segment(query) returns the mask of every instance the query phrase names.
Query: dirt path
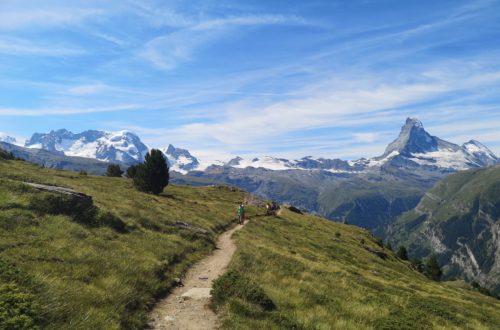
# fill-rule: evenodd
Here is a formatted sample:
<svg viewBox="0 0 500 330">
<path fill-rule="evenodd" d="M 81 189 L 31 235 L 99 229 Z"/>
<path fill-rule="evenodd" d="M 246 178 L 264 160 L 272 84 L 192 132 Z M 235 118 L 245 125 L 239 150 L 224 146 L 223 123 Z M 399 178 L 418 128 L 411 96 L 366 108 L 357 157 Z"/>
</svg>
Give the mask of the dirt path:
<svg viewBox="0 0 500 330">
<path fill-rule="evenodd" d="M 182 330 L 191 330 L 202 329 L 204 330 L 215 329 L 217 324 L 217 317 L 215 313 L 207 307 L 210 300 L 210 292 L 212 285 L 212 281 L 224 273 L 236 250 L 236 247 L 231 237 L 234 232 L 243 228 L 242 224 L 237 226 L 221 234 L 216 244 L 217 248 L 213 253 L 193 266 L 187 273 L 183 281 L 184 286 L 175 288 L 169 296 L 159 302 L 151 313 L 151 317 L 150 325 L 155 329 Z"/>
</svg>

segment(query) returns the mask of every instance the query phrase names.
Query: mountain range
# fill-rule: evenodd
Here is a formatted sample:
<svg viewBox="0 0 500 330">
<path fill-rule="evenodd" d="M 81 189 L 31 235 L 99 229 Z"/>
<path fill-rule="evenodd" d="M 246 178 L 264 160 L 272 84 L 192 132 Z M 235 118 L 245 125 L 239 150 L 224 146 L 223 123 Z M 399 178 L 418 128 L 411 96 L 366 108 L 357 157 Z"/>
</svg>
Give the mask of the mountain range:
<svg viewBox="0 0 500 330">
<path fill-rule="evenodd" d="M 171 145 L 162 149 L 173 172 L 173 181 L 185 184 L 200 184 L 223 183 L 234 185 L 266 198 L 289 204 L 326 217 L 332 220 L 351 223 L 371 230 L 377 234 L 384 235 L 386 227 L 401 214 L 416 206 L 426 191 L 448 174 L 463 170 L 491 166 L 500 162 L 496 155 L 484 145 L 474 140 L 458 145 L 441 139 L 428 133 L 418 119 L 408 117 L 396 139 L 388 145 L 384 153 L 376 158 L 349 160 L 306 157 L 294 160 L 268 156 L 249 159 L 237 157 L 225 162 L 211 163 L 203 162 L 188 151 Z M 48 167 L 76 170 L 84 169 L 95 174 L 103 174 L 108 163 L 116 163 L 124 168 L 142 161 L 150 148 L 136 135 L 128 131 L 110 132 L 91 130 L 76 134 L 63 129 L 45 133 L 35 133 L 22 147 L 14 145 L 15 140 L 7 136 L 2 137 L 4 148 L 18 156 Z"/>
<path fill-rule="evenodd" d="M 269 156 L 254 158 L 250 160 L 237 157 L 225 162 L 209 164 L 202 162 L 187 150 L 170 145 L 162 150 L 168 159 L 172 170 L 184 174 L 194 171 L 204 171 L 211 166 L 219 166 L 243 169 L 250 167 L 277 171 L 296 170 L 317 170 L 328 171 L 332 173 L 357 173 L 380 167 L 388 163 L 397 167 L 444 171 L 454 171 L 493 165 L 500 161 L 495 154 L 478 141 L 472 140 L 460 146 L 430 135 L 419 120 L 412 118 L 408 118 L 397 139 L 388 145 L 383 155 L 369 159 L 362 159 L 351 161 L 336 159 L 314 158 L 310 156 L 295 160 L 291 160 Z M 110 132 L 91 130 L 76 134 L 64 129 L 44 133 L 35 133 L 30 139 L 25 142 L 24 147 L 32 149 L 40 149 L 75 157 L 89 158 L 107 162 L 131 164 L 143 161 L 146 154 L 151 148 L 145 145 L 137 135 L 128 131 Z M 15 138 L 0 135 L 0 141 L 12 144 L 18 144 Z"/>
</svg>

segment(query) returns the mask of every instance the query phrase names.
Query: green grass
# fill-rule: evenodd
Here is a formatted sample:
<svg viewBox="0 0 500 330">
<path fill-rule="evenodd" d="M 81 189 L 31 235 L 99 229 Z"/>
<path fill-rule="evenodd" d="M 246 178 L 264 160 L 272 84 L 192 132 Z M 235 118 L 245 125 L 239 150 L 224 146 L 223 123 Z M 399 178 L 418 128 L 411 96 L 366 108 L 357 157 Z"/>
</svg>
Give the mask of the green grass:
<svg viewBox="0 0 500 330">
<path fill-rule="evenodd" d="M 481 329 L 498 329 L 500 325 L 500 301 L 482 295 L 470 289 L 469 285 L 458 285 L 454 282 L 434 283 L 411 269 L 409 263 L 398 260 L 392 252 L 382 248 L 368 232 L 357 227 L 333 223 L 317 217 L 284 211 L 280 217 L 265 217 L 251 221 L 243 230 L 236 233 L 237 251 L 230 266 L 230 279 L 241 277 L 243 294 L 228 290 L 224 300 L 219 295 L 217 300 L 226 302 L 219 308 L 224 316 L 222 328 L 229 329 Z M 260 295 L 269 298 L 276 307 L 274 310 L 266 310 L 247 297 L 248 283 L 253 283 Z"/>
<path fill-rule="evenodd" d="M 130 329 L 143 327 L 146 321 L 147 312 L 157 297 L 169 289 L 173 281 L 190 265 L 213 249 L 215 236 L 234 222 L 236 206 L 246 197 L 244 192 L 226 187 L 199 187 L 168 186 L 163 194 L 155 196 L 137 192 L 129 179 L 85 176 L 76 173 L 44 169 L 19 161 L 0 161 L 0 297 L 4 300 L 0 305 L 0 328 L 25 329 L 37 327 L 52 329 Z M 91 196 L 97 209 L 97 215 L 90 215 L 92 221 L 83 220 L 65 211 L 60 214 L 52 208 L 36 207 L 45 201 L 65 203 L 51 194 L 38 192 L 21 182 L 33 182 L 68 187 Z M 210 231 L 208 235 L 199 234 L 195 230 L 178 228 L 172 225 L 177 221 L 182 221 Z M 117 230 L 116 221 L 124 226 L 124 230 Z M 250 207 L 250 216 L 256 211 Z"/>
</svg>

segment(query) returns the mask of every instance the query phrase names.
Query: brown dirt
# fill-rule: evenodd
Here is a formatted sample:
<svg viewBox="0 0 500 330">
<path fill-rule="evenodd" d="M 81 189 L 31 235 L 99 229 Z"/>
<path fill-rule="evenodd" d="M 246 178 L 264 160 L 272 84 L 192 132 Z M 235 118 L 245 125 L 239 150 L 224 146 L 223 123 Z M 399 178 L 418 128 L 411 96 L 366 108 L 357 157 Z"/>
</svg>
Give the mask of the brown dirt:
<svg viewBox="0 0 500 330">
<path fill-rule="evenodd" d="M 237 225 L 219 236 L 215 251 L 207 257 L 203 259 L 189 269 L 186 275 L 182 280 L 184 286 L 175 288 L 167 297 L 159 301 L 150 316 L 150 324 L 153 329 L 184 330 L 208 330 L 217 328 L 217 316 L 208 306 L 210 299 L 210 291 L 214 280 L 224 273 L 236 250 L 236 247 L 231 237 L 234 232 L 243 228 L 243 225 Z"/>
</svg>

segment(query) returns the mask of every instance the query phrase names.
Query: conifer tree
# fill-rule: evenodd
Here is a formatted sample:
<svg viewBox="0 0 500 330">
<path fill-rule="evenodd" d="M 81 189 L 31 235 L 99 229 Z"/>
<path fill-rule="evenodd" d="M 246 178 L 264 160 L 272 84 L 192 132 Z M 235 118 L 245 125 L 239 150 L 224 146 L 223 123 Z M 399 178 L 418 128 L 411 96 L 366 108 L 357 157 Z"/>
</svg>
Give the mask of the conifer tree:
<svg viewBox="0 0 500 330">
<path fill-rule="evenodd" d="M 166 160 L 161 151 L 153 148 L 146 156 L 143 164 L 137 166 L 135 175 L 133 179 L 135 187 L 140 191 L 157 195 L 160 194 L 169 183 L 169 168 Z"/>
<path fill-rule="evenodd" d="M 440 281 L 442 274 L 442 272 L 438 262 L 436 254 L 432 254 L 427 261 L 425 269 L 426 276 L 435 281 Z"/>
<path fill-rule="evenodd" d="M 120 177 L 122 176 L 124 172 L 121 170 L 120 166 L 115 164 L 110 164 L 112 165 L 109 165 L 106 172 L 106 176 L 111 177 Z"/>
<path fill-rule="evenodd" d="M 404 246 L 400 246 L 397 252 L 397 256 L 401 259 L 404 260 L 408 260 L 408 256 L 406 248 Z"/>
</svg>

